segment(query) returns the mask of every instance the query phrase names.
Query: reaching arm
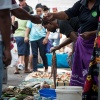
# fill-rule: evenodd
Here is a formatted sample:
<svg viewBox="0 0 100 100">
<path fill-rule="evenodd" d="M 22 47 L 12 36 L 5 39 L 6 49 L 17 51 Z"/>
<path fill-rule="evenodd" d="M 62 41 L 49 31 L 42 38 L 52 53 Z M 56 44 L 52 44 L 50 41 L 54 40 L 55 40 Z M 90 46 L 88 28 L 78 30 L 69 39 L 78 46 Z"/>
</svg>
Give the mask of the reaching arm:
<svg viewBox="0 0 100 100">
<path fill-rule="evenodd" d="M 48 13 L 47 18 L 45 16 L 44 20 L 50 20 L 48 21 L 55 19 L 63 20 L 70 19 L 71 18 L 79 15 L 80 6 L 81 6 L 80 2 L 81 0 L 77 1 L 73 6 L 74 7 L 67 9 L 69 10 L 59 12 L 57 13 Z"/>
<path fill-rule="evenodd" d="M 35 16 L 31 15 L 25 11 L 25 10 L 21 8 L 19 8 L 11 10 L 12 14 L 16 17 L 23 20 L 30 20 L 34 23 L 38 24 L 41 23 L 41 18 L 39 16 Z"/>
<path fill-rule="evenodd" d="M 53 18 L 61 20 L 64 20 L 69 19 L 68 15 L 63 11 L 56 13 L 51 13 L 53 14 Z"/>
<path fill-rule="evenodd" d="M 11 27 L 11 23 L 10 10 L 6 9 L 4 10 L 0 10 L 0 30 L 2 35 L 2 39 L 4 44 L 3 43 L 4 47 L 4 52 L 3 50 L 4 53 L 3 62 L 5 65 L 6 66 L 10 65 L 11 61 L 11 57 L 10 48 L 10 39 Z"/>
<path fill-rule="evenodd" d="M 45 38 L 44 37 L 43 43 L 44 45 L 48 43 L 48 39 L 50 32 L 48 30 Z"/>
<path fill-rule="evenodd" d="M 45 38 L 48 39 L 50 32 L 48 30 Z"/>
<path fill-rule="evenodd" d="M 51 52 L 58 50 L 67 45 L 71 43 L 73 41 L 69 38 L 67 39 L 62 43 L 58 46 L 56 46 L 52 48 L 51 47 Z"/>
<path fill-rule="evenodd" d="M 85 32 L 79 35 L 81 36 L 81 37 L 85 39 L 89 39 L 91 36 L 96 35 L 97 31 L 96 29 L 95 31 Z"/>
<path fill-rule="evenodd" d="M 10 14 L 10 10 L 4 9 L 6 10 L 0 10 L 0 28 L 2 36 L 3 41 L 5 48 L 5 49 L 10 50 L 10 40 L 11 26 L 11 21 Z"/>
<path fill-rule="evenodd" d="M 61 48 L 71 43 L 73 41 L 69 38 L 67 39 L 62 43 L 59 45 L 59 48 Z"/>
<path fill-rule="evenodd" d="M 76 42 L 77 38 L 77 36 L 74 31 L 72 31 L 69 36 L 72 41 L 75 42 Z"/>
</svg>

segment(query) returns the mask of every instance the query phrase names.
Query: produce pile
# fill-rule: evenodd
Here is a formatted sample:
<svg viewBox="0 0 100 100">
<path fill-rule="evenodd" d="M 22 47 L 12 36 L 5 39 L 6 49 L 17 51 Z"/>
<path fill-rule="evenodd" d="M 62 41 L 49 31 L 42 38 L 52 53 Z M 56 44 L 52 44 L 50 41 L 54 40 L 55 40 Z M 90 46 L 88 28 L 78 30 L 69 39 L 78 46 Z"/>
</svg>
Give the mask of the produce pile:
<svg viewBox="0 0 100 100">
<path fill-rule="evenodd" d="M 5 98 L 7 99 L 5 100 L 34 100 L 33 97 L 34 94 L 39 92 L 38 91 L 36 88 L 27 87 L 23 87 L 25 88 L 21 89 L 18 87 L 9 87 L 5 89 L 4 88 L 2 98 L 6 99 Z M 31 99 L 26 99 L 26 98 L 30 98 Z"/>
<path fill-rule="evenodd" d="M 50 78 L 51 74 L 52 73 L 48 73 L 38 72 L 34 72 L 30 74 L 25 78 L 25 81 L 27 81 L 31 79 L 35 79 L 33 78 L 38 79 L 44 79 L 42 78 L 46 79 L 51 79 L 49 80 L 53 81 L 53 78 L 52 77 Z M 70 82 L 71 72 L 72 71 L 66 71 L 68 72 L 64 72 L 58 73 L 56 77 L 58 83 L 58 81 L 62 81 L 65 82 L 63 81 Z"/>
<path fill-rule="evenodd" d="M 39 90 L 45 88 L 54 88 L 54 84 L 53 79 L 51 76 L 51 73 L 36 72 L 32 72 L 34 73 L 29 74 L 21 84 L 17 87 L 11 86 L 3 90 L 3 94 L 2 97 L 4 98 L 8 98 L 8 100 L 36 100 L 34 99 L 35 95 L 37 95 Z M 57 74 L 57 83 L 58 85 L 62 85 L 64 84 L 59 84 L 59 82 L 65 83 L 65 82 L 69 83 L 71 75 L 71 73 L 69 70 L 68 72 L 64 72 Z"/>
</svg>

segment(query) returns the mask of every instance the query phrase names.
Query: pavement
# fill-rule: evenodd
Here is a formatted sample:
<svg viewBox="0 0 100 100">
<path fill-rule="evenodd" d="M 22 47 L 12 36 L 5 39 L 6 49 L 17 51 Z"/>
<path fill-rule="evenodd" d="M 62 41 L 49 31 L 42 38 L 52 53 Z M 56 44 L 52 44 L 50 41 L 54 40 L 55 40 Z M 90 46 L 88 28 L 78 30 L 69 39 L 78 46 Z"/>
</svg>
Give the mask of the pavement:
<svg viewBox="0 0 100 100">
<path fill-rule="evenodd" d="M 18 86 L 24 79 L 28 74 L 26 73 L 23 72 L 25 71 L 20 71 L 20 74 L 14 74 L 14 67 L 9 67 L 7 68 L 8 72 L 8 79 L 7 84 L 3 84 L 3 89 L 9 86 Z"/>
<path fill-rule="evenodd" d="M 20 71 L 20 74 L 14 74 L 14 67 L 8 67 L 7 70 L 8 75 L 8 79 L 7 84 L 3 84 L 3 89 L 9 86 L 18 86 L 20 83 L 21 85 L 21 83 L 29 73 L 24 73 L 24 71 Z M 70 71 L 70 68 L 61 68 L 57 69 L 57 72 L 63 72 Z M 42 68 L 37 69 L 40 71 L 41 71 L 45 70 Z M 48 67 L 48 70 L 51 71 L 51 67 Z"/>
</svg>

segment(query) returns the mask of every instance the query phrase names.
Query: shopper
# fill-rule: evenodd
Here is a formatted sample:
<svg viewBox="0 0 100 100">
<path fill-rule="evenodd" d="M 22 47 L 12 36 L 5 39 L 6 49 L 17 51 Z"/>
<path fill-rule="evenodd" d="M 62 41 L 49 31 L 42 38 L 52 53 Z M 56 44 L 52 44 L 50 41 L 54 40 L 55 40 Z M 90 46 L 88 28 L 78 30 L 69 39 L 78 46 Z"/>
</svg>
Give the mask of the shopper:
<svg viewBox="0 0 100 100">
<path fill-rule="evenodd" d="M 28 42 L 26 41 L 30 40 L 31 44 L 32 51 L 33 57 L 33 71 L 37 71 L 38 57 L 38 47 L 39 49 L 40 55 L 43 61 L 43 65 L 45 66 L 45 71 L 49 70 L 48 69 L 47 59 L 46 55 L 46 51 L 45 48 L 46 50 L 46 45 L 48 41 L 48 33 L 46 33 L 46 29 L 40 24 L 35 24 L 30 21 L 28 21 L 27 26 L 26 34 L 25 38 L 25 42 Z M 42 16 L 43 12 L 43 6 L 41 4 L 37 4 L 36 7 L 36 11 L 37 15 L 41 16 L 42 18 L 43 14 Z M 29 36 L 29 39 L 28 38 Z"/>
</svg>

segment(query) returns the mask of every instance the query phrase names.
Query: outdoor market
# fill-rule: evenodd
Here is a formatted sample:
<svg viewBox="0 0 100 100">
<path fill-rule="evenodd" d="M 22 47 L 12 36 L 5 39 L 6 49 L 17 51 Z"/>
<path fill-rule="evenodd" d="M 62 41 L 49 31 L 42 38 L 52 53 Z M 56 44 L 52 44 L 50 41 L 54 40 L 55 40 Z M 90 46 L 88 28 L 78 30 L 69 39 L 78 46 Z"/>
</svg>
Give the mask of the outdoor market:
<svg viewBox="0 0 100 100">
<path fill-rule="evenodd" d="M 30 0 L 0 0 L 0 100 L 100 100 L 100 0 L 70 0 L 72 1 L 66 0 Z"/>
</svg>

